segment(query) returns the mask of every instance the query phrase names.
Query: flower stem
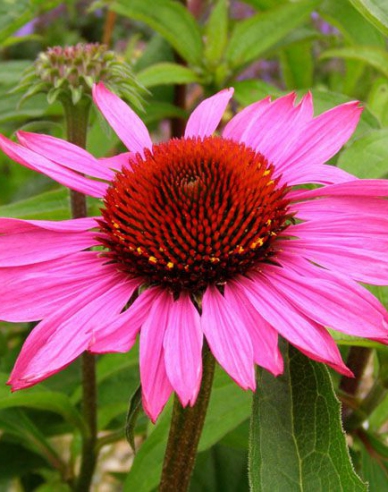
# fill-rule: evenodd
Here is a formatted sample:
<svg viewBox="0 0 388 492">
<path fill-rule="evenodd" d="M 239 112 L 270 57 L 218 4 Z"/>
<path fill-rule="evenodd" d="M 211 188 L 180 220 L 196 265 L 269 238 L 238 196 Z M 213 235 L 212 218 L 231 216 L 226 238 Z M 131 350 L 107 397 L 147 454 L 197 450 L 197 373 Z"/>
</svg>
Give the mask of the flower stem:
<svg viewBox="0 0 388 492">
<path fill-rule="evenodd" d="M 97 399 L 96 378 L 95 357 L 87 352 L 83 352 L 82 361 L 83 415 L 88 427 L 88 435 L 83 438 L 81 460 L 81 466 L 75 489 L 78 492 L 85 492 L 89 490 L 92 480 L 97 459 L 96 447 L 97 437 Z M 67 137 L 68 141 L 83 148 L 86 148 L 87 131 L 90 103 L 89 99 L 83 98 L 75 105 L 68 99 L 62 100 L 65 113 L 67 133 Z M 86 196 L 71 189 L 70 193 L 72 218 L 81 218 L 87 216 L 87 211 Z"/>
<path fill-rule="evenodd" d="M 349 351 L 346 363 L 349 368 L 354 374 L 354 378 L 350 378 L 345 376 L 342 377 L 338 388 L 352 398 L 356 397 L 364 373 L 372 352 L 371 348 L 352 346 Z M 353 410 L 343 400 L 343 406 L 342 413 L 344 422 L 348 419 Z"/>
<path fill-rule="evenodd" d="M 170 430 L 165 456 L 161 480 L 159 488 L 159 492 L 167 492 L 176 491 L 183 492 L 187 491 L 194 465 L 199 441 L 204 423 L 211 392 L 213 380 L 215 364 L 215 359 L 206 345 L 203 350 L 203 371 L 201 387 L 196 403 L 193 407 L 183 408 L 176 396 L 175 398 Z"/>
<path fill-rule="evenodd" d="M 97 459 L 96 447 L 97 437 L 97 406 L 96 402 L 97 398 L 96 383 L 95 357 L 87 352 L 84 352 L 82 356 L 82 376 L 83 392 L 83 412 L 85 420 L 88 424 L 89 431 L 90 433 L 88 437 L 83 439 L 82 446 L 82 451 L 81 466 L 76 487 L 76 492 L 84 492 L 88 491 L 92 480 Z"/>
</svg>

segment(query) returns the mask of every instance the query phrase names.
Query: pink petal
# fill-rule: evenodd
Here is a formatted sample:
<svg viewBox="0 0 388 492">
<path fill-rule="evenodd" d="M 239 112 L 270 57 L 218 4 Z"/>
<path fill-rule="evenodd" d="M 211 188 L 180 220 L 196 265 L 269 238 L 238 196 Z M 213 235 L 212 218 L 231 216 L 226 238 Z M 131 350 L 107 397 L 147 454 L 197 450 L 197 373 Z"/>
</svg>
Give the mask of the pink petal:
<svg viewBox="0 0 388 492">
<path fill-rule="evenodd" d="M 7 267 L 24 265 L 51 260 L 66 255 L 77 252 L 98 244 L 95 238 L 95 233 L 91 231 L 69 232 L 60 230 L 58 225 L 58 230 L 50 230 L 35 226 L 39 221 L 22 221 L 15 219 L 0 219 L 0 230 L 3 234 L 0 243 L 0 267 Z M 12 233 L 10 228 L 15 223 L 15 233 Z"/>
<path fill-rule="evenodd" d="M 231 139 L 237 142 L 245 142 L 250 139 L 250 135 L 254 130 L 254 126 L 267 107 L 270 105 L 271 101 L 270 97 L 268 97 L 252 104 L 243 109 L 234 116 L 226 125 L 222 133 L 223 138 L 227 139 Z"/>
<path fill-rule="evenodd" d="M 278 334 L 260 315 L 252 306 L 245 296 L 243 289 L 240 289 L 237 280 L 234 282 L 228 282 L 225 287 L 225 298 L 231 306 L 232 310 L 239 312 L 239 315 L 248 329 L 252 341 L 254 362 L 268 370 L 276 376 L 283 372 L 283 360 L 280 352 L 278 348 Z"/>
<path fill-rule="evenodd" d="M 285 338 L 293 345 L 313 359 L 323 362 L 331 366 L 341 373 L 349 376 L 351 373 L 344 365 L 337 347 L 333 340 L 324 328 L 313 321 L 308 319 L 299 312 L 299 310 L 286 299 L 283 294 L 274 287 L 271 282 L 259 275 L 255 275 L 253 281 L 243 277 L 239 279 L 239 285 L 243 287 L 246 296 L 257 311 Z"/>
<path fill-rule="evenodd" d="M 0 233 L 31 232 L 38 229 L 42 229 L 50 231 L 67 232 L 83 232 L 89 229 L 96 228 L 98 225 L 95 218 L 91 217 L 85 217 L 87 218 L 82 218 L 59 221 L 35 220 L 29 220 L 9 218 L 0 218 Z"/>
<path fill-rule="evenodd" d="M 332 184 L 349 182 L 354 180 L 356 177 L 346 172 L 341 169 L 331 165 L 319 165 L 314 167 L 302 167 L 286 169 L 283 172 L 279 183 L 280 185 L 285 184 L 290 186 L 294 186 L 302 184 L 312 184 L 312 183 L 329 185 Z M 279 174 L 278 169 L 276 175 Z"/>
<path fill-rule="evenodd" d="M 25 388 L 33 385 L 45 379 L 65 367 L 84 351 L 88 348 L 95 338 L 95 328 L 103 317 L 107 322 L 119 313 L 128 300 L 129 291 L 125 283 L 121 282 L 119 277 L 113 277 L 101 279 L 88 289 L 80 293 L 61 309 L 35 327 L 27 339 L 13 369 L 9 382 L 14 390 Z"/>
<path fill-rule="evenodd" d="M 199 313 L 194 306 L 188 294 L 182 292 L 178 300 L 170 298 L 169 303 L 170 303 L 169 310 L 170 314 L 169 323 L 166 330 L 164 341 L 165 364 L 168 378 L 172 386 L 178 395 L 183 406 L 194 405 L 200 388 L 202 373 L 202 349 L 203 337 Z"/>
<path fill-rule="evenodd" d="M 338 240 L 334 245 L 331 240 L 323 242 L 322 238 L 318 244 L 316 240 L 308 241 L 304 240 L 288 241 L 284 242 L 284 250 L 290 253 L 298 255 L 324 267 L 336 271 L 361 282 L 369 283 L 379 285 L 386 285 L 388 276 L 388 259 L 386 253 L 382 252 L 378 252 L 365 248 L 360 250 L 359 241 L 356 237 L 353 242 L 353 246 L 340 244 Z"/>
<path fill-rule="evenodd" d="M 140 369 L 143 397 L 143 406 L 145 411 L 152 421 L 155 422 L 167 401 L 173 389 L 168 379 L 166 371 L 163 344 L 165 333 L 168 326 L 170 315 L 170 293 L 160 289 L 159 295 L 154 301 L 148 316 L 141 328 L 140 341 Z"/>
<path fill-rule="evenodd" d="M 198 105 L 196 109 L 192 112 L 187 123 L 184 138 L 196 137 L 203 138 L 212 135 L 218 126 L 224 113 L 229 101 L 233 95 L 234 91 L 233 87 L 221 91 L 211 97 L 206 99 Z"/>
<path fill-rule="evenodd" d="M 306 220 L 327 220 L 336 219 L 342 216 L 347 216 L 357 214 L 362 215 L 363 220 L 369 220 L 369 216 L 373 217 L 376 216 L 388 217 L 388 201 L 380 198 L 362 197 L 356 197 L 346 196 L 344 197 L 326 197 L 316 200 L 294 203 L 290 206 L 290 210 L 296 213 L 299 219 Z"/>
<path fill-rule="evenodd" d="M 349 237 L 366 238 L 375 238 L 381 241 L 388 240 L 388 217 L 379 217 L 367 216 L 367 220 L 363 220 L 363 215 L 355 214 L 342 215 L 338 217 L 322 218 L 319 220 L 313 220 L 306 222 L 302 222 L 291 226 L 286 230 L 290 235 L 299 237 L 308 240 L 313 237 L 331 238 L 332 239 L 339 238 L 341 241 Z M 362 220 L 362 228 L 360 231 L 360 222 Z"/>
<path fill-rule="evenodd" d="M 300 136 L 288 150 L 288 152 L 276 163 L 279 172 L 296 167 L 300 168 L 305 166 L 309 168 L 327 162 L 331 157 L 337 153 L 350 137 L 354 131 L 358 123 L 362 111 L 357 102 L 346 103 L 327 111 L 306 124 L 302 129 Z"/>
<path fill-rule="evenodd" d="M 369 302 L 358 295 L 353 290 L 345 288 L 345 284 L 321 278 L 317 279 L 312 276 L 308 278 L 299 275 L 283 264 L 282 268 L 271 266 L 265 269 L 264 275 L 287 299 L 309 318 L 319 323 L 345 333 L 352 335 L 370 338 L 384 338 L 388 341 L 388 312 L 384 316 L 379 310 L 373 309 Z"/>
<path fill-rule="evenodd" d="M 98 160 L 99 163 L 109 170 L 121 171 L 123 168 L 130 169 L 132 168 L 131 162 L 135 159 L 135 154 L 132 152 L 125 152 L 112 157 L 100 158 Z"/>
<path fill-rule="evenodd" d="M 98 178 L 105 179 L 110 181 L 113 177 L 114 173 L 105 167 L 100 165 L 98 160 L 85 150 L 71 143 L 61 139 L 46 135 L 19 131 L 17 136 L 21 144 L 52 162 L 81 173 L 89 175 Z"/>
<path fill-rule="evenodd" d="M 100 198 L 104 196 L 107 188 L 107 184 L 102 182 L 94 181 L 53 162 L 27 148 L 13 142 L 0 134 L 0 149 L 14 161 L 30 169 L 46 175 L 59 183 L 76 191 L 95 197 Z"/>
<path fill-rule="evenodd" d="M 123 101 L 116 95 L 108 90 L 101 81 L 93 86 L 93 99 L 98 108 L 124 144 L 131 151 L 135 153 L 139 153 L 144 157 L 144 149 L 152 149 L 152 142 L 148 131 L 145 125 L 136 113 Z"/>
<path fill-rule="evenodd" d="M 367 302 L 369 305 L 366 310 L 378 311 L 385 318 L 387 314 L 387 310 L 385 308 L 371 292 L 363 287 L 358 283 L 350 278 L 339 273 L 322 268 L 311 263 L 300 256 L 296 256 L 283 251 L 277 257 L 281 265 L 287 265 L 288 268 L 292 268 L 299 276 L 303 276 L 307 278 L 324 279 L 334 282 L 342 286 L 347 290 L 351 291 L 354 296 L 361 299 L 361 302 Z"/>
<path fill-rule="evenodd" d="M 60 263 L 56 260 L 24 266 L 0 269 L 0 296 L 2 300 L 0 307 L 0 319 L 13 322 L 24 322 L 42 319 L 52 314 L 84 290 L 88 288 L 101 278 L 121 275 L 116 272 L 115 266 L 111 264 L 104 265 L 105 259 L 97 257 L 97 253 L 92 251 L 65 256 L 65 262 Z M 123 281 L 127 275 L 121 274 Z M 89 252 L 92 256 L 88 257 Z"/>
<path fill-rule="evenodd" d="M 268 156 L 265 154 L 268 159 L 277 165 L 284 160 L 284 156 L 289 154 L 289 149 L 291 149 L 299 139 L 303 129 L 313 118 L 313 112 L 314 114 L 312 96 L 309 91 L 302 99 L 297 106 L 295 111 L 290 114 L 292 118 L 287 127 L 286 135 L 280 128 L 277 135 L 274 136 L 272 149 L 267 149 L 266 152 L 270 152 Z M 259 147 L 257 150 L 260 151 Z"/>
<path fill-rule="evenodd" d="M 296 190 L 290 193 L 288 196 L 294 200 L 304 200 L 318 197 L 331 196 L 338 196 L 343 197 L 347 196 L 354 197 L 369 197 L 373 198 L 382 197 L 388 197 L 388 180 L 380 179 L 355 179 L 354 181 L 326 186 L 312 190 Z"/>
<path fill-rule="evenodd" d="M 229 375 L 244 389 L 255 389 L 255 380 L 253 358 L 253 350 L 250 336 L 248 330 L 239 316 L 239 312 L 235 312 L 227 301 L 219 292 L 217 288 L 212 286 L 207 288 L 203 297 L 202 306 L 202 328 L 211 350 L 216 359 Z"/>
<path fill-rule="evenodd" d="M 285 138 L 284 129 L 292 126 L 293 121 L 298 117 L 299 109 L 293 105 L 297 96 L 294 92 L 273 101 L 265 110 L 255 124 L 248 138 L 244 142 L 250 147 L 264 155 L 272 163 L 276 158 L 277 147 L 283 144 Z"/>
<path fill-rule="evenodd" d="M 127 310 L 117 316 L 117 318 L 111 322 L 103 324 L 96 329 L 96 339 L 89 349 L 92 353 L 128 352 L 135 342 L 138 333 L 142 325 L 148 317 L 153 303 L 160 294 L 159 289 L 153 288 L 149 288 L 140 295 Z M 133 282 L 136 289 L 138 286 L 139 280 Z"/>
</svg>

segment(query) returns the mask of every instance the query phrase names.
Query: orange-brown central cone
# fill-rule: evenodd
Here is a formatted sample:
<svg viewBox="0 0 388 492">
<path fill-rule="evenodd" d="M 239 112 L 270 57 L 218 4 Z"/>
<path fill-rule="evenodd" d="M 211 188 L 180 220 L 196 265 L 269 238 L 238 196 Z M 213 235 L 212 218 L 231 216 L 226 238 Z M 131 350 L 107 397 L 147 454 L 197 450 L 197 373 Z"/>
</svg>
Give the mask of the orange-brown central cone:
<svg viewBox="0 0 388 492">
<path fill-rule="evenodd" d="M 110 250 L 106 253 L 119 269 L 133 276 L 143 277 L 147 283 L 169 286 L 175 293 L 185 289 L 198 293 L 211 283 L 219 285 L 238 274 L 243 274 L 259 263 L 268 260 L 274 254 L 273 241 L 286 226 L 286 221 L 290 217 L 287 211 L 286 188 L 278 186 L 278 180 L 273 178 L 273 170 L 264 157 L 242 144 L 216 137 L 209 137 L 202 140 L 197 138 L 177 139 L 153 146 L 152 153 L 146 150 L 144 159 L 139 155 L 131 167 L 117 174 L 104 199 L 105 207 L 100 225 L 101 234 L 100 241 Z"/>
</svg>

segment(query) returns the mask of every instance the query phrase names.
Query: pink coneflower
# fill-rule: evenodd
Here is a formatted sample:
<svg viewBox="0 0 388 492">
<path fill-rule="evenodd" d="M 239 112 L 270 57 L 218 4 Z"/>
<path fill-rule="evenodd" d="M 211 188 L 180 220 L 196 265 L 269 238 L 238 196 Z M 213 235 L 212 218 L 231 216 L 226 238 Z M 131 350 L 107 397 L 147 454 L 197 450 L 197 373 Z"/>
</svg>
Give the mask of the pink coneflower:
<svg viewBox="0 0 388 492">
<path fill-rule="evenodd" d="M 254 363 L 278 375 L 284 368 L 278 348 L 278 333 L 312 359 L 328 364 L 342 374 L 351 375 L 326 327 L 355 335 L 387 342 L 387 313 L 381 304 L 357 282 L 384 284 L 388 281 L 388 200 L 388 182 L 380 180 L 361 180 L 325 163 L 345 144 L 356 127 L 361 111 L 357 102 L 343 104 L 315 118 L 310 93 L 296 106 L 294 93 L 271 102 L 269 97 L 246 108 L 231 119 L 220 136 L 213 135 L 234 91 L 224 90 L 202 102 L 190 116 L 184 137 L 153 146 L 145 125 L 125 103 L 100 84 L 94 87 L 95 103 L 131 153 L 99 161 L 79 147 L 53 137 L 19 132 L 19 145 L 1 136 L 0 146 L 13 160 L 47 175 L 68 187 L 103 200 L 102 217 L 68 220 L 60 222 L 1 219 L 1 318 L 12 322 L 42 320 L 30 334 L 15 365 L 9 382 L 14 390 L 31 386 L 64 368 L 85 350 L 96 353 L 129 351 L 140 332 L 140 365 L 144 410 L 155 421 L 173 390 L 184 406 L 194 404 L 201 384 L 201 354 L 204 337 L 217 361 L 242 388 L 255 389 Z M 298 186 L 309 183 L 323 185 L 312 191 Z"/>
</svg>

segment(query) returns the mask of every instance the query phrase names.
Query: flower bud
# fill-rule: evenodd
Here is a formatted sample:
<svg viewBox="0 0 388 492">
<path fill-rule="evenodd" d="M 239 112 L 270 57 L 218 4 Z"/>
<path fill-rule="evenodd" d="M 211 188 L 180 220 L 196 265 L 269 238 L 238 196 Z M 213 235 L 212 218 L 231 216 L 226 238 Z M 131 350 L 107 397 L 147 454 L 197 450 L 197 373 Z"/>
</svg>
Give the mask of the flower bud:
<svg viewBox="0 0 388 492">
<path fill-rule="evenodd" d="M 128 100 L 134 106 L 141 109 L 143 100 L 142 96 L 146 93 L 146 89 L 137 82 L 128 64 L 116 53 L 107 49 L 107 46 L 96 43 L 90 44 L 78 44 L 73 46 L 62 47 L 58 46 L 48 48 L 45 52 L 41 52 L 32 66 L 27 69 L 21 81 L 13 92 L 18 92 L 26 90 L 20 102 L 38 93 L 42 92 L 47 94 L 47 99 L 50 104 L 57 100 L 68 103 L 70 100 L 74 106 L 80 102 L 82 98 L 91 96 L 92 85 L 101 81 L 111 90 L 121 97 Z"/>
</svg>

